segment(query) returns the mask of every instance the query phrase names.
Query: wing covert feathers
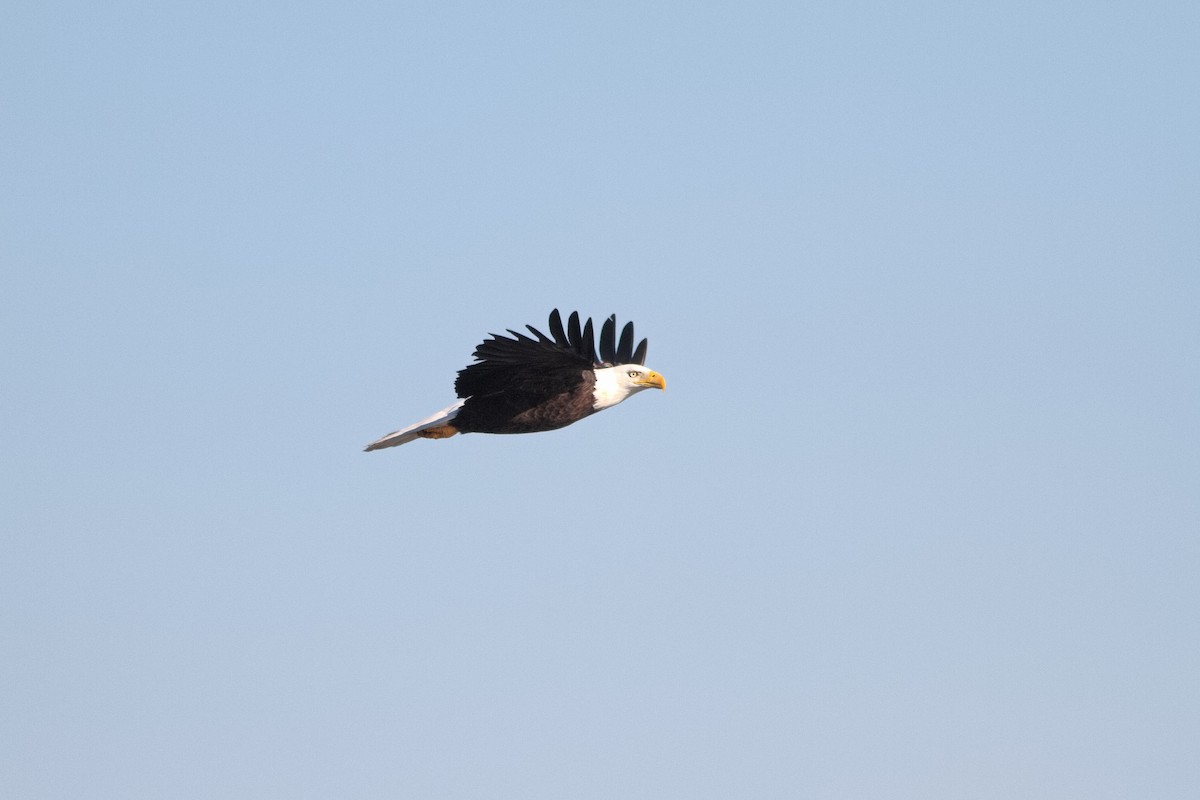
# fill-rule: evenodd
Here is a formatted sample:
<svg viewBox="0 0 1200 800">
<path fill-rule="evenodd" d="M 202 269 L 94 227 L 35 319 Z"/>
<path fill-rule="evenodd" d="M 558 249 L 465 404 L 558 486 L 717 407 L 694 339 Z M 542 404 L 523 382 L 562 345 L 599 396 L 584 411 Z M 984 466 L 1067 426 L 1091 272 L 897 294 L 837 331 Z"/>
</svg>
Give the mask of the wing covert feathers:
<svg viewBox="0 0 1200 800">
<path fill-rule="evenodd" d="M 474 355 L 476 362 L 459 371 L 455 386 L 459 398 L 468 398 L 525 388 L 546 386 L 546 380 L 559 381 L 566 387 L 579 381 L 584 372 L 594 367 L 595 356 L 591 321 L 582 327 L 578 313 L 572 314 L 565 330 L 559 313 L 556 309 L 550 316 L 550 338 L 532 325 L 525 326 L 531 335 L 508 329 L 508 336 L 492 334 L 475 348 Z"/>
</svg>

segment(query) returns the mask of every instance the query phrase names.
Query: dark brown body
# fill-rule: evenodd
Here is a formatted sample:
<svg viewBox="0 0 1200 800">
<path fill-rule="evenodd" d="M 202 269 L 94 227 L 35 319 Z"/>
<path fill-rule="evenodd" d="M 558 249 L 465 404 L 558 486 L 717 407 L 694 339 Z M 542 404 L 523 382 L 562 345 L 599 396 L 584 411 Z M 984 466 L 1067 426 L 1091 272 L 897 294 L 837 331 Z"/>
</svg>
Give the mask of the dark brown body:
<svg viewBox="0 0 1200 800">
<path fill-rule="evenodd" d="M 574 387 L 547 397 L 543 388 L 536 386 L 523 387 L 510 386 L 501 392 L 473 396 L 468 399 L 451 424 L 460 432 L 500 433 L 529 433 L 559 429 L 595 412 L 593 390 L 596 373 L 589 370 L 579 372 Z"/>
</svg>

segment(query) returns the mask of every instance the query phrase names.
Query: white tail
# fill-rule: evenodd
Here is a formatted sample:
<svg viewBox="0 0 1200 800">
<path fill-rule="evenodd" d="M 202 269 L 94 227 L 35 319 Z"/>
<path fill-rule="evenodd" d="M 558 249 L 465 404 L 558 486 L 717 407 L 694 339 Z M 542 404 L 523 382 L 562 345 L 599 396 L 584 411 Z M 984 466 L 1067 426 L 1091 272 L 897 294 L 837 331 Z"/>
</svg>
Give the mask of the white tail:
<svg viewBox="0 0 1200 800">
<path fill-rule="evenodd" d="M 365 447 L 365 451 L 371 451 L 401 445 L 419 438 L 422 431 L 447 423 L 454 419 L 465 402 L 465 399 L 461 399 L 452 405 L 417 423 L 391 433 L 371 443 Z"/>
</svg>

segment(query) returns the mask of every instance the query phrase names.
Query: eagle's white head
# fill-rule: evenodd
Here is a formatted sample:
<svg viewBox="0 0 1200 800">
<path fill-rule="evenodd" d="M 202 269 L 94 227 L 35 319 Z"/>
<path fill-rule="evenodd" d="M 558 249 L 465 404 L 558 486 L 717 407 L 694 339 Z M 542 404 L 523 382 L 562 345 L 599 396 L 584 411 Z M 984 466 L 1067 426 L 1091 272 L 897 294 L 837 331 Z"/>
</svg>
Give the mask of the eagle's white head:
<svg viewBox="0 0 1200 800">
<path fill-rule="evenodd" d="M 665 389 L 665 380 L 661 374 L 639 364 L 623 364 L 595 369 L 596 380 L 593 391 L 594 397 L 594 409 L 598 411 L 616 405 L 639 391 L 649 388 Z"/>
</svg>

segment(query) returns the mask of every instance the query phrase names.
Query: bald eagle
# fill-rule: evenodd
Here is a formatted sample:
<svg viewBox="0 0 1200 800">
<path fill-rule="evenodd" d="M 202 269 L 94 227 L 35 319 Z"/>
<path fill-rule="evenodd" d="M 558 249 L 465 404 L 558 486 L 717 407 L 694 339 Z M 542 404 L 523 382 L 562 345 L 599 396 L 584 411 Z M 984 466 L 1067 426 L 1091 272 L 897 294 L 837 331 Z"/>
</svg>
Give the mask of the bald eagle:
<svg viewBox="0 0 1200 800">
<path fill-rule="evenodd" d="M 508 329 L 511 338 L 492 334 L 473 351 L 476 362 L 459 371 L 455 386 L 458 402 L 415 424 L 389 434 L 366 446 L 366 452 L 404 444 L 419 438 L 440 439 L 459 433 L 529 433 L 558 429 L 614 405 L 645 388 L 665 389 L 665 378 L 644 366 L 648 340 L 644 339 L 634 348 L 634 323 L 625 324 L 618 341 L 615 315 L 609 317 L 601 326 L 597 358 L 592 319 L 581 326 L 578 312 L 572 312 L 565 327 L 557 308 L 549 316 L 550 337 L 526 324 L 533 337 Z"/>
</svg>

